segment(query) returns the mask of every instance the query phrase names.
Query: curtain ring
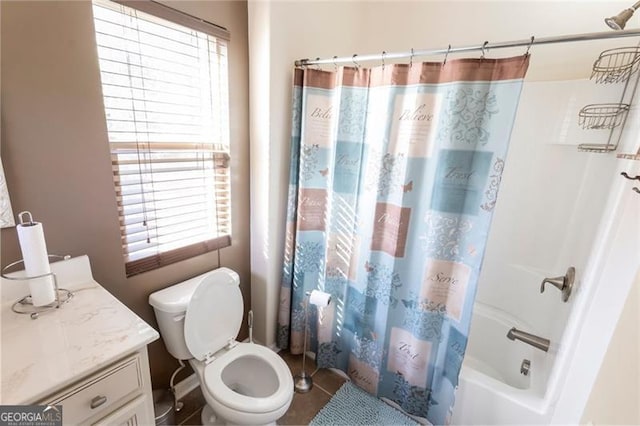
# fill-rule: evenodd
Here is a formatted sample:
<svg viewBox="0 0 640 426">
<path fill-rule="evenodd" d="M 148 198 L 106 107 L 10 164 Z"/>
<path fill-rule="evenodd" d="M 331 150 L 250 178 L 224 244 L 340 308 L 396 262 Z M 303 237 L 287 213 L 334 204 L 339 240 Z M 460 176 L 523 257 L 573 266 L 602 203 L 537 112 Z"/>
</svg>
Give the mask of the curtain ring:
<svg viewBox="0 0 640 426">
<path fill-rule="evenodd" d="M 525 53 L 525 56 L 528 56 L 529 54 L 529 52 L 534 42 L 535 38 L 534 36 L 531 36 L 530 42 Z"/>
<path fill-rule="evenodd" d="M 444 61 L 443 62 L 443 66 L 446 65 L 446 64 L 448 57 L 449 54 L 451 49 L 451 44 L 449 44 L 448 47 L 447 51 L 445 55 Z"/>
<path fill-rule="evenodd" d="M 321 70 L 323 69 L 321 68 L 319 63 L 316 63 L 316 70 L 322 71 Z M 318 57 L 317 56 L 316 61 L 319 61 L 320 59 L 320 57 Z"/>
<path fill-rule="evenodd" d="M 338 72 L 338 67 L 336 62 L 337 56 L 334 56 L 333 59 L 334 71 Z"/>
<path fill-rule="evenodd" d="M 355 61 L 357 60 L 355 60 L 358 55 L 357 54 L 353 54 L 352 59 L 352 61 L 356 68 L 358 68 L 361 66 Z"/>
<path fill-rule="evenodd" d="M 410 61 L 409 65 L 410 67 L 411 69 L 413 65 L 414 50 L 415 49 L 411 48 Z"/>
<path fill-rule="evenodd" d="M 487 51 L 486 46 L 487 46 L 489 42 L 487 41 L 485 41 L 482 46 L 481 48 L 482 52 L 480 60 L 481 59 L 485 59 L 486 49 Z"/>
<path fill-rule="evenodd" d="M 385 67 L 385 59 L 386 51 L 382 51 L 381 59 L 382 63 L 382 68 L 384 71 Z"/>
</svg>

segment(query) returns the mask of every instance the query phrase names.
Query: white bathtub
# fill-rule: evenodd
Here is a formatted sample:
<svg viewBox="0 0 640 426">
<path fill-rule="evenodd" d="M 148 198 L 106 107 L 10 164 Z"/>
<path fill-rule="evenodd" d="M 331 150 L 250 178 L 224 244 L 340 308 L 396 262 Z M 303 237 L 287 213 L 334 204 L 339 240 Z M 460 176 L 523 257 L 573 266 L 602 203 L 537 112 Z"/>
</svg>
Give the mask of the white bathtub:
<svg viewBox="0 0 640 426">
<path fill-rule="evenodd" d="M 506 334 L 512 326 L 537 335 L 536 330 L 507 313 L 477 302 L 474 307 L 474 311 L 467 349 L 460 376 L 453 415 L 451 423 L 459 425 L 486 424 L 536 424 L 547 423 L 548 415 L 548 404 L 545 399 L 546 389 L 555 356 L 554 344 L 547 353 L 521 342 L 507 339 Z M 525 376 L 519 372 L 524 359 L 530 360 L 531 364 L 529 374 Z"/>
</svg>

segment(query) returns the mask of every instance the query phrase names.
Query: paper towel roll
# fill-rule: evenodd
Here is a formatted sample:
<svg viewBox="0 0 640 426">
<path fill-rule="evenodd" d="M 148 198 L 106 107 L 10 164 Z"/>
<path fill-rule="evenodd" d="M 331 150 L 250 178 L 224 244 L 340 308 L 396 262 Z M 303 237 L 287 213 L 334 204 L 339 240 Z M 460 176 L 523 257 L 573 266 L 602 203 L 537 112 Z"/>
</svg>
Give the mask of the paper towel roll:
<svg viewBox="0 0 640 426">
<path fill-rule="evenodd" d="M 317 290 L 313 290 L 309 297 L 309 303 L 316 306 L 323 307 L 328 306 L 331 300 L 331 294 L 327 293 Z"/>
<path fill-rule="evenodd" d="M 42 223 L 32 221 L 25 223 L 21 221 L 16 227 L 21 251 L 22 253 L 26 275 L 31 277 L 51 273 Z M 48 276 L 40 278 L 28 280 L 31 294 L 32 302 L 34 306 L 42 306 L 55 302 L 55 288 L 53 282 L 53 277 Z M 29 212 L 23 212 L 18 215 L 20 220 L 22 215 Z"/>
</svg>

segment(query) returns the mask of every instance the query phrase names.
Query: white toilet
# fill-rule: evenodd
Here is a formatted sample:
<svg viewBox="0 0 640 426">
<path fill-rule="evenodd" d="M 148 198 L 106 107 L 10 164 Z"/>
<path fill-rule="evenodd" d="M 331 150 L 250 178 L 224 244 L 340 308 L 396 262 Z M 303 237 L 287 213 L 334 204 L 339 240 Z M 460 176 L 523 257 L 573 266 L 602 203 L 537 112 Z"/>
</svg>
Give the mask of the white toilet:
<svg viewBox="0 0 640 426">
<path fill-rule="evenodd" d="M 272 424 L 286 412 L 292 401 L 294 388 L 292 376 L 286 363 L 274 352 L 266 347 L 251 343 L 242 343 L 235 341 L 243 318 L 243 301 L 239 286 L 239 275 L 228 268 L 220 268 L 169 287 L 150 295 L 149 303 L 153 306 L 162 337 L 168 350 L 175 358 L 189 361 L 199 380 L 203 394 L 208 404 L 202 412 L 203 425 L 222 422 L 243 425 L 261 425 Z"/>
</svg>

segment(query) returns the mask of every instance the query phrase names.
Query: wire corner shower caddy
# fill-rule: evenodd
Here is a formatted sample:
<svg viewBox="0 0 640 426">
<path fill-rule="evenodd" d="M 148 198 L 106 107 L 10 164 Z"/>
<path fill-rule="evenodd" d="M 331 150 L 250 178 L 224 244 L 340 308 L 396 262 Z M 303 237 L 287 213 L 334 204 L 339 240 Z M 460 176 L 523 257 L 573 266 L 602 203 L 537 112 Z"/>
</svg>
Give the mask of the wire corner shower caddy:
<svg viewBox="0 0 640 426">
<path fill-rule="evenodd" d="M 621 140 L 623 131 L 640 79 L 640 73 L 637 72 L 640 67 L 640 47 L 620 47 L 603 51 L 593 64 L 591 78 L 597 84 L 612 84 L 625 83 L 619 102 L 613 103 L 590 104 L 583 107 L 578 114 L 578 123 L 583 129 L 594 130 L 610 130 L 607 142 L 603 144 L 578 144 L 579 151 L 605 153 L 616 151 Z M 631 76 L 637 74 L 633 86 L 630 91 Z"/>
</svg>

